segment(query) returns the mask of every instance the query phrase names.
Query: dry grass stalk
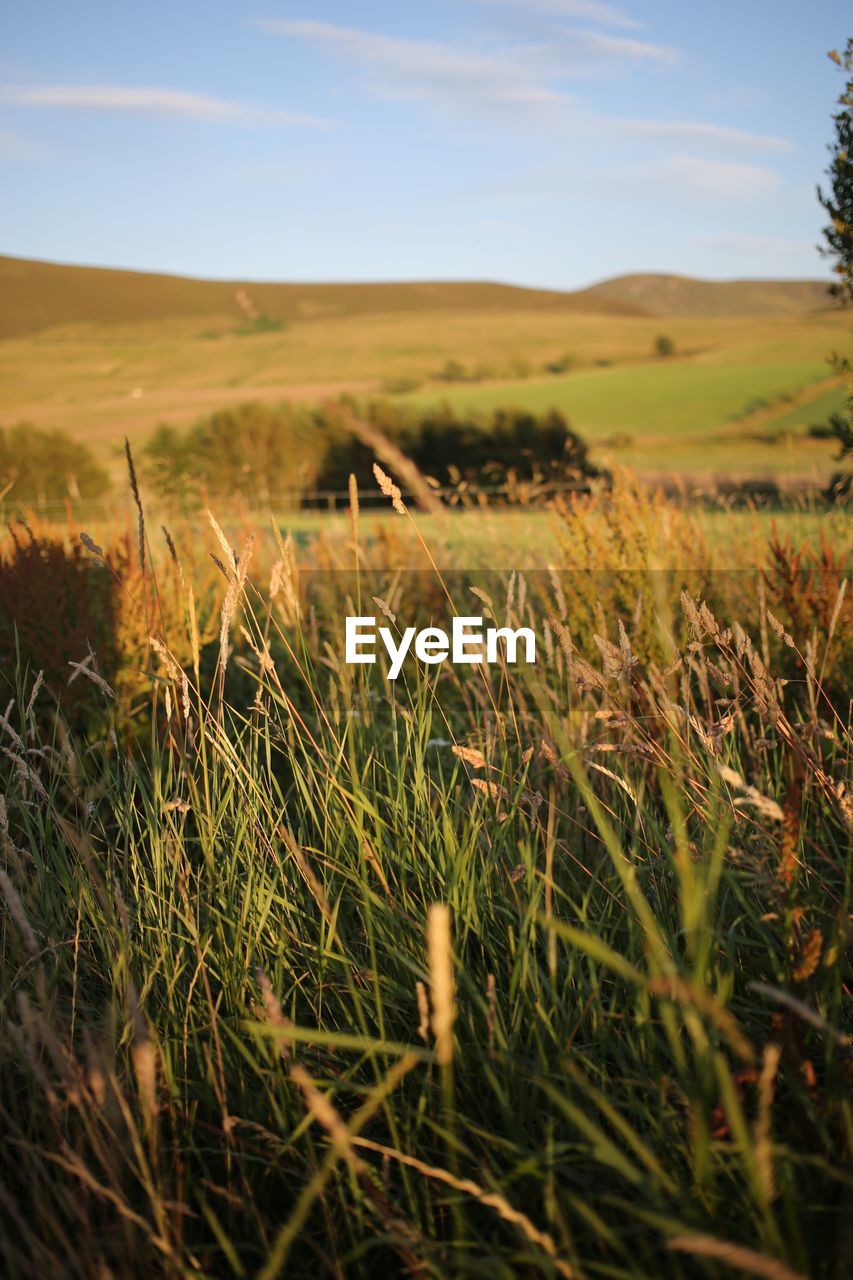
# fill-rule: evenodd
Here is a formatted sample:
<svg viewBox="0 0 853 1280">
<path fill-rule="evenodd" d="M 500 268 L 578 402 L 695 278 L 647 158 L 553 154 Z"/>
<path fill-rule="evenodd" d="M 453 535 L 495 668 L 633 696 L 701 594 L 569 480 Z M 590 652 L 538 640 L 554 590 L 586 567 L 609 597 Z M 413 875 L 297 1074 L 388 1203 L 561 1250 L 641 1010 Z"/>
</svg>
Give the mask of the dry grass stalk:
<svg viewBox="0 0 853 1280">
<path fill-rule="evenodd" d="M 351 472 L 348 479 L 349 505 L 351 528 L 351 534 L 353 546 L 357 554 L 359 546 L 359 500 L 358 487 L 356 476 Z"/>
<path fill-rule="evenodd" d="M 151 635 L 149 639 L 150 646 L 161 660 L 166 670 L 169 679 L 179 683 L 183 674 L 179 665 L 173 657 L 164 643 L 158 637 Z"/>
<path fill-rule="evenodd" d="M 496 1024 L 496 981 L 494 973 L 490 973 L 487 977 L 486 995 L 487 1011 L 487 1028 L 488 1055 L 491 1060 L 494 1055 L 494 1047 Z"/>
<path fill-rule="evenodd" d="M 800 946 L 796 964 L 791 975 L 796 982 L 804 982 L 813 975 L 819 965 L 822 952 L 824 939 L 820 929 L 814 928 Z"/>
<path fill-rule="evenodd" d="M 802 771 L 798 769 L 786 791 L 783 804 L 783 822 L 781 838 L 781 856 L 776 875 L 782 883 L 790 887 L 796 877 L 800 864 L 798 853 L 802 808 Z"/>
<path fill-rule="evenodd" d="M 391 609 L 387 602 L 378 596 L 372 596 L 373 601 L 382 613 L 393 625 L 396 621 L 396 615 Z"/>
<path fill-rule="evenodd" d="M 809 1280 L 802 1272 L 795 1271 L 783 1263 L 749 1248 L 730 1242 L 703 1235 L 672 1236 L 666 1243 L 669 1249 L 699 1257 L 713 1258 L 747 1274 L 761 1277 L 765 1280 Z"/>
<path fill-rule="evenodd" d="M 105 555 L 103 550 L 86 532 L 80 532 L 80 539 L 83 545 L 94 555 L 101 559 L 105 559 Z"/>
<path fill-rule="evenodd" d="M 11 724 L 7 716 L 0 712 L 0 726 L 7 734 L 16 750 L 25 753 L 27 749 L 23 741 L 20 736 Z"/>
<path fill-rule="evenodd" d="M 269 979 L 264 971 L 258 970 L 258 979 L 268 1020 L 272 1026 L 278 1030 L 284 1031 L 290 1024 L 283 1012 L 279 1001 L 273 990 Z M 290 1060 L 290 1052 L 288 1042 L 284 1037 L 279 1037 L 278 1042 L 279 1054 L 286 1063 Z"/>
<path fill-rule="evenodd" d="M 401 478 L 411 492 L 419 509 L 428 512 L 436 512 L 442 509 L 441 501 L 432 491 L 426 479 L 412 460 L 374 424 L 347 411 L 339 405 L 332 407 L 343 425 L 348 430 Z M 384 488 L 380 479 L 381 470 L 374 463 L 374 472 L 385 497 L 392 497 L 391 493 Z M 399 489 L 397 489 L 397 499 L 394 503 L 394 509 L 405 515 Z M 384 479 L 396 489 L 389 477 Z"/>
<path fill-rule="evenodd" d="M 432 1011 L 432 1029 L 435 1042 L 436 1059 L 440 1065 L 447 1066 L 453 1061 L 453 1025 L 455 1018 L 455 997 L 451 935 L 451 920 L 449 908 L 443 904 L 433 904 L 429 909 L 427 933 Z"/>
<path fill-rule="evenodd" d="M 430 1020 L 429 1003 L 425 986 L 423 982 L 419 980 L 416 983 L 416 993 L 419 1016 L 418 1034 L 426 1044 L 429 1039 Z"/>
<path fill-rule="evenodd" d="M 34 958 L 38 953 L 38 945 L 35 934 L 27 916 L 23 902 L 10 878 L 4 869 L 0 869 L 0 892 L 5 899 L 8 907 L 9 913 L 17 926 L 27 952 Z"/>
<path fill-rule="evenodd" d="M 353 1145 L 370 1150 L 413 1169 L 431 1179 L 442 1182 L 456 1190 L 474 1197 L 483 1205 L 496 1211 L 501 1219 L 520 1229 L 527 1239 L 542 1249 L 551 1258 L 555 1271 L 567 1280 L 573 1280 L 575 1273 L 570 1265 L 559 1257 L 553 1238 L 547 1233 L 539 1230 L 525 1214 L 517 1210 L 500 1193 L 490 1193 L 470 1179 L 461 1179 L 444 1169 L 427 1164 L 414 1157 L 364 1138 L 356 1137 L 353 1141 Z"/>
<path fill-rule="evenodd" d="M 39 670 L 31 691 L 24 713 L 24 719 L 28 720 L 44 682 L 44 675 L 43 670 Z"/>
<path fill-rule="evenodd" d="M 279 833 L 288 851 L 295 861 L 298 868 L 310 890 L 327 924 L 334 934 L 335 920 L 333 911 L 323 887 L 314 872 L 298 843 L 286 828 L 280 828 Z"/>
<path fill-rule="evenodd" d="M 744 793 L 744 799 L 734 801 L 735 808 L 747 804 L 755 808 L 764 815 L 780 823 L 784 823 L 784 812 L 777 802 L 759 792 L 756 788 L 749 784 L 734 770 L 724 765 L 719 765 L 719 772 L 722 779 L 730 785 Z"/>
<path fill-rule="evenodd" d="M 289 1067 L 290 1078 L 299 1088 L 309 1111 L 331 1137 L 334 1155 L 345 1160 L 358 1180 L 363 1192 L 372 1205 L 401 1258 L 409 1275 L 427 1276 L 427 1269 L 411 1248 L 420 1241 L 413 1225 L 403 1218 L 376 1185 L 367 1166 L 354 1149 L 357 1139 L 327 1095 L 321 1091 L 305 1068 L 297 1063 Z M 396 1063 L 377 1093 L 389 1092 L 402 1077 L 418 1063 L 416 1055 L 409 1055 Z"/>
<path fill-rule="evenodd" d="M 148 1131 L 152 1133 L 159 1109 L 157 1094 L 157 1052 L 147 1028 L 140 1022 L 133 1045 L 133 1064 L 145 1122 Z"/>
<path fill-rule="evenodd" d="M 775 1081 L 781 1055 L 781 1047 L 774 1043 L 765 1046 L 762 1067 L 758 1083 L 758 1116 L 754 1124 L 755 1158 L 767 1202 L 769 1203 L 775 1198 L 776 1192 L 771 1133 L 771 1111 L 775 1088 Z"/>
<path fill-rule="evenodd" d="M 161 525 L 162 530 L 170 556 L 173 562 L 180 571 L 181 567 L 175 544 L 169 529 L 165 525 Z"/>
<path fill-rule="evenodd" d="M 229 640 L 232 621 L 245 586 L 248 570 L 254 547 L 254 535 L 250 535 L 245 544 L 240 555 L 231 571 L 229 586 L 222 606 L 220 636 L 220 655 L 219 659 L 221 680 L 224 678 L 229 652 Z"/>
<path fill-rule="evenodd" d="M 381 468 L 378 463 L 374 463 L 373 470 L 376 480 L 383 495 L 391 500 L 393 509 L 403 515 L 407 514 L 405 505 L 402 500 L 401 490 Z"/>
<path fill-rule="evenodd" d="M 131 489 L 138 514 L 138 549 L 140 564 L 140 570 L 144 573 L 146 560 L 145 551 L 145 526 L 144 513 L 131 449 L 129 441 L 126 436 L 125 441 L 125 452 Z"/>
<path fill-rule="evenodd" d="M 233 572 L 236 556 L 234 551 L 220 526 L 209 509 L 206 512 L 209 521 L 223 552 L 225 560 L 226 573 Z"/>
<path fill-rule="evenodd" d="M 843 1049 L 853 1048 L 853 1036 L 840 1032 L 830 1024 L 819 1014 L 803 1001 L 785 991 L 770 984 L 758 981 L 748 983 L 750 990 L 789 1010 L 805 1022 L 825 1034 Z"/>
<path fill-rule="evenodd" d="M 274 564 L 271 571 L 269 593 L 271 602 L 282 594 L 284 598 L 285 616 L 288 622 L 295 623 L 300 615 L 300 608 L 298 586 L 298 572 L 294 547 L 292 537 L 288 534 L 287 539 L 282 539 L 277 525 L 273 524 L 273 531 L 280 557 Z"/>
<path fill-rule="evenodd" d="M 44 802 L 49 803 L 49 797 L 47 791 L 38 774 L 23 757 L 6 747 L 1 747 L 0 752 L 12 761 L 15 767 L 19 782 L 25 791 L 28 785 Z"/>
<path fill-rule="evenodd" d="M 505 788 L 501 785 L 485 779 L 477 778 L 471 779 L 471 786 L 475 789 L 487 795 L 492 799 L 499 802 L 509 803 L 509 795 Z"/>
<path fill-rule="evenodd" d="M 93 667 L 95 659 L 92 652 L 80 662 L 69 661 L 68 666 L 72 668 L 74 673 L 68 680 L 69 685 L 73 683 L 78 676 L 83 676 L 98 687 L 111 699 L 115 699 L 116 695 L 114 690 Z"/>
</svg>

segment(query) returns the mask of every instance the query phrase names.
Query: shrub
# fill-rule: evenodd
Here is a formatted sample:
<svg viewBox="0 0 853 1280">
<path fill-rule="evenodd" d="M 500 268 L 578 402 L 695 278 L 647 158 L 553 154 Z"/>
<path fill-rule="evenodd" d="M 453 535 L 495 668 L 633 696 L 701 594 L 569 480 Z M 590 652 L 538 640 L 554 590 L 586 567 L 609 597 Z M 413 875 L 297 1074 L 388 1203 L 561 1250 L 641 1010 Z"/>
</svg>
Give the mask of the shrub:
<svg viewBox="0 0 853 1280">
<path fill-rule="evenodd" d="M 0 496 L 15 502 L 40 506 L 65 500 L 100 498 L 109 487 L 109 477 L 95 459 L 90 449 L 57 430 L 40 429 L 29 423 L 22 422 L 7 428 L 0 427 Z"/>
<path fill-rule="evenodd" d="M 511 478 L 528 481 L 597 475 L 589 462 L 586 444 L 570 430 L 565 418 L 554 409 L 541 417 L 519 409 L 496 410 L 489 418 L 473 413 L 460 416 L 449 406 L 423 411 L 417 416 L 387 402 L 377 401 L 361 408 L 361 412 L 391 439 L 422 472 L 446 486 L 462 479 L 471 484 L 488 485 L 501 484 Z M 373 487 L 373 450 L 350 435 L 332 427 L 327 437 L 326 453 L 317 478 L 318 488 L 345 490 L 351 472 L 363 486 Z"/>
<path fill-rule="evenodd" d="M 362 485 L 372 489 L 375 450 L 348 432 L 334 406 L 310 409 L 287 404 L 268 406 L 255 403 L 225 410 L 200 421 L 185 434 L 162 424 L 144 449 L 146 477 L 159 497 L 189 504 L 218 497 L 239 497 L 249 505 L 274 503 L 289 493 L 298 504 L 310 489 L 345 491 L 352 473 Z M 570 430 L 563 415 L 553 410 L 541 417 L 518 409 L 497 410 L 490 418 L 473 412 L 460 416 L 448 406 L 424 410 L 379 399 L 362 406 L 344 397 L 341 406 L 365 418 L 392 440 L 424 473 L 447 485 L 463 479 L 472 484 L 500 484 L 509 480 L 554 480 L 598 474 L 589 462 L 586 444 Z"/>
<path fill-rule="evenodd" d="M 450 359 L 445 364 L 442 369 L 435 375 L 438 380 L 449 383 L 454 383 L 463 382 L 468 380 L 465 368 L 460 362 L 454 359 Z"/>
<path fill-rule="evenodd" d="M 660 334 L 655 341 L 655 351 L 658 357 L 663 358 L 668 358 L 675 354 L 675 344 L 673 339 L 669 336 L 665 334 Z"/>
<path fill-rule="evenodd" d="M 143 451 L 148 476 L 159 493 L 174 500 L 197 501 L 203 494 L 241 498 L 245 503 L 268 502 L 286 493 L 297 493 L 313 484 L 322 445 L 317 412 L 286 403 L 272 406 L 251 402 L 208 415 L 184 433 L 162 424 Z"/>
</svg>

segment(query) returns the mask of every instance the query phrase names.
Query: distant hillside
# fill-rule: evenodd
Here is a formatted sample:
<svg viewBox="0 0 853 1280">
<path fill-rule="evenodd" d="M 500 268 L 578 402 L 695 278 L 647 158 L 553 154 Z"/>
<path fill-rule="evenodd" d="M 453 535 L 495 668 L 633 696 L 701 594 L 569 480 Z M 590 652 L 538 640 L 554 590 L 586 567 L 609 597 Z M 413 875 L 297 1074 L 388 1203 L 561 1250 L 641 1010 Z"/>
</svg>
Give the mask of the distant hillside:
<svg viewBox="0 0 853 1280">
<path fill-rule="evenodd" d="M 64 324 L 84 323 L 115 324 L 197 317 L 201 320 L 226 317 L 238 324 L 257 313 L 275 321 L 311 320 L 334 316 L 400 312 L 511 310 L 585 310 L 618 315 L 641 314 L 637 306 L 614 297 L 580 301 L 574 294 L 486 283 L 436 282 L 345 284 L 291 284 L 211 281 L 175 276 L 109 269 L 68 266 L 0 256 L 0 338 L 19 336 Z"/>
<path fill-rule="evenodd" d="M 829 304 L 825 283 L 814 281 L 751 281 L 711 282 L 666 275 L 632 275 L 619 277 L 573 293 L 472 282 L 429 282 L 345 284 L 302 284 L 214 281 L 131 271 L 71 266 L 0 256 L 0 339 L 20 336 L 61 325 L 82 323 L 113 324 L 195 318 L 204 321 L 228 319 L 236 324 L 261 317 L 280 322 L 395 312 L 466 311 L 565 311 L 630 316 L 715 316 L 780 315 L 823 308 Z"/>
<path fill-rule="evenodd" d="M 576 293 L 574 297 L 596 310 L 602 303 L 620 303 L 635 307 L 648 316 L 727 316 L 780 315 L 826 308 L 832 304 L 826 282 L 813 280 L 791 281 L 758 280 L 708 281 L 673 275 L 655 274 L 637 274 L 617 277 Z"/>
</svg>

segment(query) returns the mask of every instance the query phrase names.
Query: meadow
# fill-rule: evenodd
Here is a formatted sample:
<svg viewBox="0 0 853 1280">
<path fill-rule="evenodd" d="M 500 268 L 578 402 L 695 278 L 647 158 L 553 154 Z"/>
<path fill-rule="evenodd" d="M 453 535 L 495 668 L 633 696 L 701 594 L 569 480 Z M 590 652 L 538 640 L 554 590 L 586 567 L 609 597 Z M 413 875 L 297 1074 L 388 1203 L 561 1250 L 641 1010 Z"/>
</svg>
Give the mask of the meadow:
<svg viewBox="0 0 853 1280">
<path fill-rule="evenodd" d="M 157 529 L 134 471 L 128 529 L 87 530 L 84 544 L 34 523 L 5 541 L 0 582 L 6 604 L 0 831 L 3 853 L 0 1259 L 8 1276 L 537 1275 L 571 1277 L 842 1277 L 851 1256 L 851 845 L 849 680 L 853 615 L 845 576 L 849 528 L 844 511 L 796 513 L 786 532 L 750 512 L 702 515 L 622 476 L 610 493 L 562 498 L 546 510 L 494 514 L 504 532 L 517 520 L 550 568 L 517 568 L 509 535 L 503 572 L 483 513 L 412 514 L 381 472 L 388 516 L 363 512 L 354 486 L 347 514 L 300 524 L 295 539 L 243 517 Z M 343 662 L 343 617 L 372 612 L 396 628 L 471 613 L 536 631 L 540 658 L 534 666 L 407 667 L 399 680 Z"/>
<path fill-rule="evenodd" d="M 850 997 L 853 879 L 850 673 L 853 662 L 850 496 L 824 493 L 838 444 L 808 434 L 842 404 L 843 387 L 825 357 L 849 344 L 848 319 L 822 307 L 815 284 L 728 286 L 640 277 L 571 296 L 482 286 L 262 286 L 235 309 L 233 284 L 93 272 L 0 260 L 11 297 L 0 328 L 2 420 L 62 430 L 0 476 L 0 1269 L 10 1280 L 344 1276 L 539 1276 L 578 1280 L 842 1280 L 853 1262 L 853 1022 Z M 536 663 L 405 664 L 400 674 L 344 662 L 345 617 L 359 615 L 400 632 L 467 616 L 536 633 Z M 274 499 L 309 476 L 336 475 L 347 501 L 320 513 Z M 54 503 L 19 499 L 18 488 L 62 457 Z M 784 480 L 762 501 L 715 481 Z M 30 427 L 0 437 L 0 459 L 35 438 Z M 505 480 L 489 503 L 481 481 Z"/>
</svg>

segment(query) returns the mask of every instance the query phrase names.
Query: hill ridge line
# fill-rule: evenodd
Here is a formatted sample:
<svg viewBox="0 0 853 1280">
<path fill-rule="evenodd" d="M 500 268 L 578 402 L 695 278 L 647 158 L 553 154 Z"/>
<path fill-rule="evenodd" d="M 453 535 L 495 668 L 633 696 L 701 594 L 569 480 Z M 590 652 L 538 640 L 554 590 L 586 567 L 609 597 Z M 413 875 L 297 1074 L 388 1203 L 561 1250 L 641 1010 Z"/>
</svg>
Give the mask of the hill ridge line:
<svg viewBox="0 0 853 1280">
<path fill-rule="evenodd" d="M 72 265 L 1 255 L 0 260 L 0 339 L 18 337 L 69 324 L 105 325 L 187 319 L 224 319 L 251 327 L 280 327 L 291 323 L 380 313 L 482 310 L 580 312 L 626 317 L 796 314 L 831 306 L 827 284 L 817 280 L 706 280 L 666 273 L 636 273 L 616 276 L 579 290 L 555 290 L 492 281 L 432 280 L 349 282 L 218 280 L 125 268 Z"/>
</svg>

